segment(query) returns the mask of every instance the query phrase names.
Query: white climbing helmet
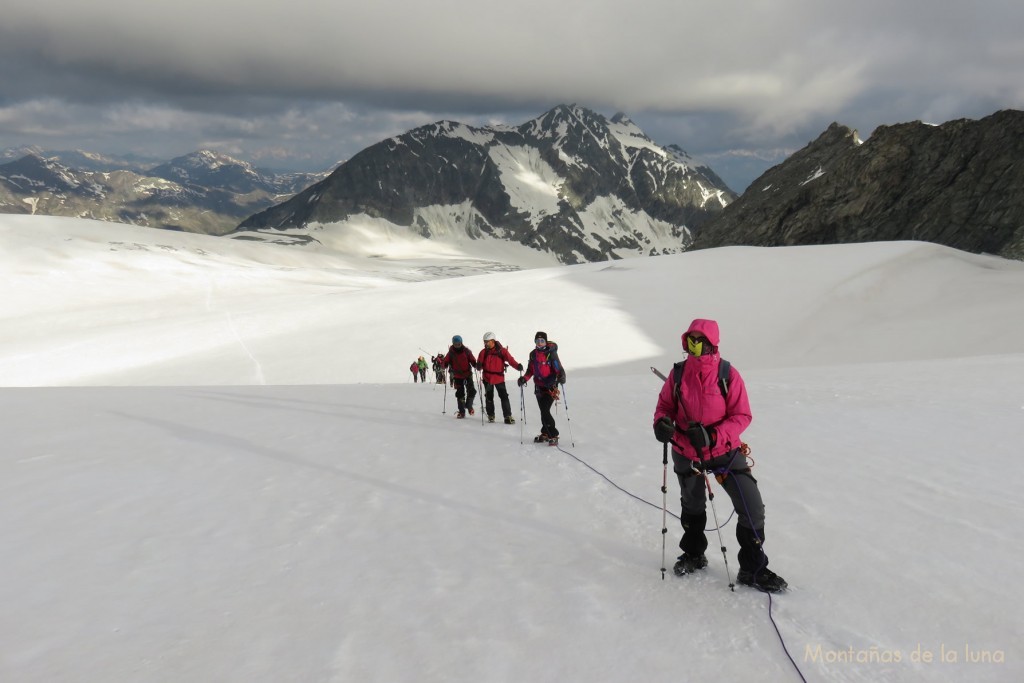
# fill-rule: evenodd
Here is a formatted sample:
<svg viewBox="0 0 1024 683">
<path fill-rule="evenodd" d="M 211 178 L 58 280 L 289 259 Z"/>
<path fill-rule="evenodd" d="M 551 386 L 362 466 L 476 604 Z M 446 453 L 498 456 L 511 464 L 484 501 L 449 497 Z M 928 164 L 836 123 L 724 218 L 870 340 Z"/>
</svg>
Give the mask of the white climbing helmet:
<svg viewBox="0 0 1024 683">
<path fill-rule="evenodd" d="M 495 340 L 495 336 L 493 332 L 486 332 L 483 336 L 483 341 L 494 340 Z"/>
</svg>

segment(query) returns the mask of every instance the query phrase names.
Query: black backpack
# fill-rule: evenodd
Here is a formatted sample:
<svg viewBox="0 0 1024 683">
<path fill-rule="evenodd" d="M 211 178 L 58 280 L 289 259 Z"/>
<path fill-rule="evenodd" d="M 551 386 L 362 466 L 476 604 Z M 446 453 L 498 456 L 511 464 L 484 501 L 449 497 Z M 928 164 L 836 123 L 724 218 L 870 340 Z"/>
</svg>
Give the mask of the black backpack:
<svg viewBox="0 0 1024 683">
<path fill-rule="evenodd" d="M 728 383 L 730 374 L 731 366 L 730 362 L 724 359 L 720 359 L 718 374 L 718 384 L 723 397 L 727 399 L 728 391 Z M 678 403 L 680 400 L 680 389 L 684 363 L 687 362 L 685 360 L 675 363 L 673 367 L 674 395 Z"/>
<path fill-rule="evenodd" d="M 731 365 L 728 361 L 721 359 L 718 374 L 718 384 L 723 397 L 727 400 L 728 390 L 728 380 L 730 375 Z M 673 364 L 674 395 L 677 403 L 681 401 L 680 390 L 684 360 Z M 749 456 L 751 451 L 749 445 L 741 441 L 739 449 L 740 453 L 745 457 Z M 753 460 L 751 459 L 745 470 L 733 470 L 739 472 L 744 471 L 749 473 Z M 722 479 L 718 479 L 719 483 L 722 484 Z M 718 477 L 723 475 L 716 475 Z"/>
</svg>

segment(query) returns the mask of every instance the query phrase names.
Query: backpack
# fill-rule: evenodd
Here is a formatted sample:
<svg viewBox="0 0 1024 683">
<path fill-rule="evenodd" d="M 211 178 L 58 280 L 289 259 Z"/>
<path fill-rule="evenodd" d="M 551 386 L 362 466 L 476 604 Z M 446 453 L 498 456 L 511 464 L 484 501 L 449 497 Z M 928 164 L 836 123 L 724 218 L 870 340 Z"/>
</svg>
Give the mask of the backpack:
<svg viewBox="0 0 1024 683">
<path fill-rule="evenodd" d="M 448 365 L 452 370 L 453 372 L 457 371 L 461 372 L 468 371 L 472 373 L 473 367 L 473 363 L 469 360 L 471 356 L 471 352 L 468 347 L 464 345 L 461 349 L 455 349 L 453 345 L 449 347 L 448 357 L 449 361 Z M 465 370 L 463 370 L 456 368 L 455 361 L 460 355 L 465 358 L 466 366 Z"/>
<path fill-rule="evenodd" d="M 718 375 L 718 384 L 723 397 L 727 402 L 728 388 L 728 379 L 730 374 L 731 364 L 726 359 L 720 359 Z M 681 402 L 680 389 L 684 361 L 676 362 L 673 366 L 674 394 L 677 403 Z M 747 443 L 740 441 L 739 451 L 745 458 L 750 456 L 751 450 Z M 733 471 L 740 472 L 744 471 L 749 473 L 753 465 L 752 457 L 745 470 L 737 469 Z M 716 474 L 715 477 L 719 484 L 723 484 L 724 474 Z"/>
<path fill-rule="evenodd" d="M 718 384 L 724 400 L 728 398 L 728 382 L 730 374 L 731 366 L 730 362 L 724 359 L 720 359 L 718 373 Z M 685 359 L 673 365 L 674 394 L 677 403 L 681 400 L 680 391 L 681 381 Z"/>
<path fill-rule="evenodd" d="M 477 359 L 483 372 L 489 372 L 493 374 L 501 374 L 510 366 L 504 356 L 506 349 L 495 339 L 494 349 L 490 349 L 484 348 Z M 502 361 L 502 368 L 500 371 L 488 370 L 486 366 L 486 359 L 492 356 L 496 356 Z"/>
<path fill-rule="evenodd" d="M 558 345 L 550 340 L 547 340 L 547 349 L 545 352 L 546 359 L 542 362 L 538 360 L 536 355 L 537 351 L 535 348 L 530 354 L 529 362 L 534 368 L 534 375 L 540 385 L 548 387 L 553 387 L 557 385 L 559 376 L 564 374 L 564 369 L 560 361 L 558 354 Z M 541 366 L 547 365 L 551 370 L 551 374 L 546 378 L 542 377 L 540 371 Z"/>
</svg>

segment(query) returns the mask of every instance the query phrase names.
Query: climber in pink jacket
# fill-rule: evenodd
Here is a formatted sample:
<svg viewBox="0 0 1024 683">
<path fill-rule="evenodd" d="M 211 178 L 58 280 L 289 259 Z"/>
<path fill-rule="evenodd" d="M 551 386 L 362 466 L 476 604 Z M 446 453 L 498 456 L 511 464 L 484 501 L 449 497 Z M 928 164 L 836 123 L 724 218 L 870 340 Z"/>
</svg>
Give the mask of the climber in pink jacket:
<svg viewBox="0 0 1024 683">
<path fill-rule="evenodd" d="M 737 370 L 721 358 L 718 351 L 720 336 L 717 321 L 696 318 L 681 337 L 686 360 L 676 365 L 662 387 L 654 414 L 655 437 L 664 444 L 672 444 L 673 467 L 680 484 L 682 512 L 680 518 L 684 532 L 679 544 L 682 551 L 673 569 L 679 577 L 707 567 L 705 529 L 707 525 L 706 491 L 710 486 L 706 473 L 711 472 L 728 493 L 737 515 L 736 535 L 740 546 L 738 582 L 768 592 L 783 591 L 788 584 L 768 568 L 768 559 L 762 548 L 764 537 L 764 507 L 760 492 L 742 451 L 741 435 L 752 419 L 745 383 Z"/>
<path fill-rule="evenodd" d="M 727 392 L 720 391 L 719 366 L 722 361 L 717 351 L 720 337 L 718 324 L 712 320 L 697 319 L 683 335 L 683 349 L 687 349 L 687 337 L 703 337 L 709 345 L 705 353 L 695 356 L 691 354 L 684 364 L 679 391 L 680 400 L 676 400 L 675 385 L 672 376 L 663 386 L 654 416 L 655 422 L 664 417 L 670 418 L 681 431 L 673 441 L 673 450 L 690 460 L 697 462 L 726 454 L 741 445 L 740 435 L 752 421 L 751 412 L 744 382 L 737 371 L 730 366 L 726 380 Z M 692 443 L 684 437 L 686 428 L 693 421 L 706 426 L 712 446 L 698 454 Z"/>
</svg>

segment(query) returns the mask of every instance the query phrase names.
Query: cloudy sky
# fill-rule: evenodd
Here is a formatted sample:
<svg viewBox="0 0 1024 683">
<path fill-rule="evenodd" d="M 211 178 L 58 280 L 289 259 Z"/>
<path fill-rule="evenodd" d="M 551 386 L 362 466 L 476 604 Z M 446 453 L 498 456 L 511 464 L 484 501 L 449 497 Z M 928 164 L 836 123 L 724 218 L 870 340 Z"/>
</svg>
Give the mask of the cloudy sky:
<svg viewBox="0 0 1024 683">
<path fill-rule="evenodd" d="M 832 0 L 721 0 L 717 2 L 576 0 L 373 0 L 293 0 L 283 3 L 201 0 L 151 3 L 134 0 L 5 0 L 0 33 L 0 149 L 25 145 L 168 158 L 206 147 L 271 167 L 320 170 L 384 138 L 445 117 L 473 124 L 522 123 L 559 104 L 573 102 L 607 115 L 623 110 L 659 144 L 677 144 L 710 163 L 735 190 L 741 191 L 760 173 L 815 138 L 834 120 L 856 129 L 866 139 L 876 126 L 915 120 L 939 123 L 960 117 L 979 118 L 1002 108 L 1024 108 L 1024 4 L 1019 1 L 865 0 L 853 5 Z"/>
</svg>

